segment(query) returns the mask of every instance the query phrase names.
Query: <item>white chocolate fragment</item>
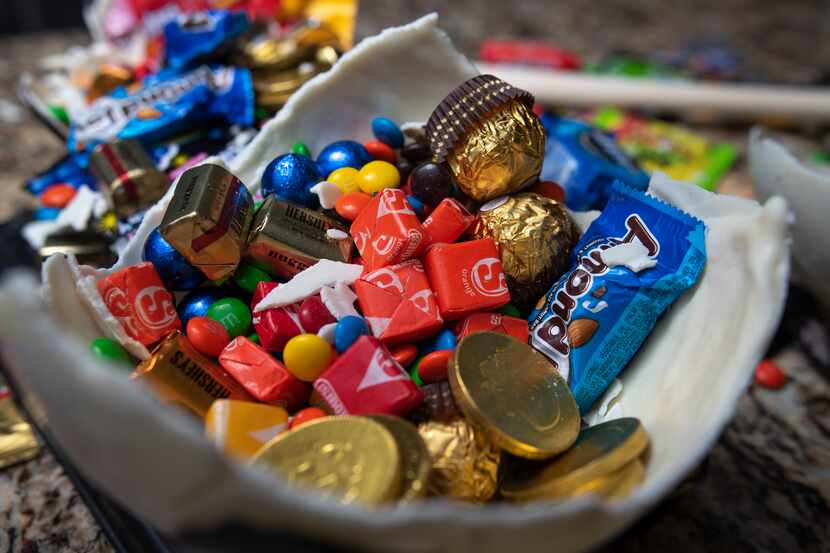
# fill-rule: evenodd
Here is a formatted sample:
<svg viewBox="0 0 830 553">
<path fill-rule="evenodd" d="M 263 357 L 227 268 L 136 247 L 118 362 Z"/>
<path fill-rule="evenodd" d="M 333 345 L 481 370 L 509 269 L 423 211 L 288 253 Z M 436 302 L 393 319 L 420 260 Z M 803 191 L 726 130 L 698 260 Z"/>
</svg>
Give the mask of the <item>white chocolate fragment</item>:
<svg viewBox="0 0 830 553">
<path fill-rule="evenodd" d="M 342 196 L 342 193 L 338 187 L 333 183 L 326 181 L 321 181 L 308 190 L 318 197 L 320 204 L 323 209 L 331 209 L 335 207 L 335 204 L 338 198 Z"/>
<path fill-rule="evenodd" d="M 359 278 L 363 270 L 363 266 L 327 260 L 320 260 L 319 262 L 294 276 L 290 281 L 274 289 L 259 302 L 254 309 L 255 313 L 271 308 L 280 307 L 298 302 L 312 295 L 316 294 L 325 286 L 332 286 L 338 283 L 350 284 Z"/>
<path fill-rule="evenodd" d="M 357 298 L 355 294 L 347 284 L 341 283 L 337 283 L 334 287 L 328 286 L 322 287 L 320 291 L 320 298 L 331 314 L 338 320 L 348 316 L 361 316 L 355 309 L 353 305 Z"/>
<path fill-rule="evenodd" d="M 631 242 L 619 244 L 601 252 L 602 261 L 609 267 L 623 265 L 632 271 L 636 273 L 656 265 L 657 261 L 648 256 L 648 249 L 637 240 Z"/>
<path fill-rule="evenodd" d="M 335 330 L 338 323 L 330 323 L 322 326 L 317 332 L 317 336 L 322 338 L 328 342 L 328 343 L 333 345 L 335 341 Z"/>
<path fill-rule="evenodd" d="M 71 228 L 76 231 L 82 231 L 87 228 L 90 220 L 95 211 L 96 204 L 103 200 L 103 196 L 99 193 L 93 191 L 88 187 L 84 185 L 77 190 L 75 195 L 72 199 L 60 213 L 56 221 L 60 228 Z"/>
<path fill-rule="evenodd" d="M 23 237 L 32 248 L 36 250 L 40 248 L 45 244 L 48 237 L 59 230 L 60 226 L 55 219 L 45 221 L 32 221 L 25 224 L 22 228 L 21 233 Z"/>
<path fill-rule="evenodd" d="M 327 230 L 326 233 L 327 238 L 331 240 L 345 240 L 351 238 L 349 234 L 341 230 L 332 228 Z"/>
</svg>

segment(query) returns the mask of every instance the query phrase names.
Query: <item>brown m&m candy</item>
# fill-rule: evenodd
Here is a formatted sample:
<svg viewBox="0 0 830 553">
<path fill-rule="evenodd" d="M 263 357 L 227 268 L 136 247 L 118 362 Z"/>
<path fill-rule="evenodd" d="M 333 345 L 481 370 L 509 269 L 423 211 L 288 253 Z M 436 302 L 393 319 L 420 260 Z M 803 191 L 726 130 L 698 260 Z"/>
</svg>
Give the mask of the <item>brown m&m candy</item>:
<svg viewBox="0 0 830 553">
<path fill-rule="evenodd" d="M 541 170 L 545 143 L 545 132 L 537 117 L 532 113 L 533 97 L 529 92 L 514 87 L 491 75 L 480 75 L 467 81 L 451 92 L 432 113 L 426 125 L 426 131 L 435 163 L 447 163 L 459 188 L 474 200 L 483 201 L 514 192 L 537 179 Z"/>
</svg>

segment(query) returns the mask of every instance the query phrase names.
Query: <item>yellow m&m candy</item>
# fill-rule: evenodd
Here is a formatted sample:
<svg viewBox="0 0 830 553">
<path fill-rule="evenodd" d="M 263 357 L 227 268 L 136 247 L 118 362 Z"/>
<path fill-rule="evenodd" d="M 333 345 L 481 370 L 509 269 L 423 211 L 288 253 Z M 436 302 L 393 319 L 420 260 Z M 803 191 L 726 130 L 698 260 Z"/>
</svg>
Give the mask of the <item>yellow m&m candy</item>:
<svg viewBox="0 0 830 553">
<path fill-rule="evenodd" d="M 287 342 L 283 351 L 283 358 L 286 369 L 298 379 L 307 382 L 312 382 L 326 369 L 333 360 L 334 352 L 328 342 L 315 334 L 306 333 L 295 336 Z"/>
<path fill-rule="evenodd" d="M 358 170 L 352 167 L 342 167 L 331 172 L 328 176 L 326 180 L 335 184 L 340 191 L 344 194 L 355 192 L 359 190 L 357 182 Z"/>
<path fill-rule="evenodd" d="M 361 168 L 357 175 L 356 180 L 360 190 L 368 194 L 373 194 L 385 188 L 397 188 L 400 184 L 400 175 L 398 169 L 393 165 L 385 161 L 377 160 L 368 163 Z"/>
</svg>

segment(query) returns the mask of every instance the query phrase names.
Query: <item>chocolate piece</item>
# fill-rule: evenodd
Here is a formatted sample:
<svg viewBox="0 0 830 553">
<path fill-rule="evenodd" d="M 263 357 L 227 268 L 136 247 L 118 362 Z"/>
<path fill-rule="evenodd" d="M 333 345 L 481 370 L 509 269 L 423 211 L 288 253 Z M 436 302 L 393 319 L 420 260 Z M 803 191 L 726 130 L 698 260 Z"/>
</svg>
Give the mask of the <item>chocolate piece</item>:
<svg viewBox="0 0 830 553">
<path fill-rule="evenodd" d="M 144 381 L 168 402 L 179 405 L 203 418 L 214 400 L 227 398 L 248 401 L 255 401 L 218 363 L 196 351 L 184 335 L 178 331 L 174 331 L 152 351 L 151 358 L 139 364 L 131 378 Z"/>
<path fill-rule="evenodd" d="M 207 164 L 191 168 L 182 174 L 160 226 L 161 235 L 192 264 L 200 268 L 210 280 L 218 280 L 233 273 L 240 260 L 245 247 L 252 218 L 253 202 L 250 194 L 244 184 L 224 168 L 217 165 Z"/>
<path fill-rule="evenodd" d="M 289 278 L 323 259 L 345 262 L 350 262 L 355 247 L 351 239 L 333 240 L 327 237 L 327 231 L 332 228 L 348 234 L 350 228 L 317 211 L 300 207 L 294 204 L 269 196 L 257 212 L 251 228 L 246 256 L 281 278 Z"/>
<path fill-rule="evenodd" d="M 170 181 L 166 175 L 157 169 L 151 158 L 137 140 L 131 139 L 101 144 L 94 149 L 90 157 L 90 170 L 103 184 L 102 189 L 118 217 L 122 219 L 152 205 L 161 198 L 170 186 Z"/>
<path fill-rule="evenodd" d="M 476 238 L 491 237 L 497 245 L 512 302 L 521 310 L 529 309 L 570 266 L 571 250 L 579 238 L 578 230 L 563 205 L 534 193 L 521 193 L 516 195 L 499 198 L 481 206 L 478 217 L 470 232 Z"/>
</svg>

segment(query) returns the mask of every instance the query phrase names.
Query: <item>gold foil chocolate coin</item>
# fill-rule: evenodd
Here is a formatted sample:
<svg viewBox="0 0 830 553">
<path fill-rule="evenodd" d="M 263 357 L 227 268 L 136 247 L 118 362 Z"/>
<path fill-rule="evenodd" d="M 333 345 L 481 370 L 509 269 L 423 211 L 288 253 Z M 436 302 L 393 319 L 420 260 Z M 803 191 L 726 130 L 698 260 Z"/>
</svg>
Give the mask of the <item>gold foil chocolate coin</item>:
<svg viewBox="0 0 830 553">
<path fill-rule="evenodd" d="M 369 418 L 383 425 L 394 437 L 398 445 L 401 456 L 402 472 L 401 500 L 409 500 L 419 498 L 426 494 L 431 467 L 431 458 L 423 439 L 414 425 L 402 418 L 385 415 L 373 415 Z"/>
<path fill-rule="evenodd" d="M 512 470 L 502 483 L 501 492 L 504 497 L 515 500 L 549 499 L 570 497 L 584 490 L 590 491 L 592 480 L 611 477 L 642 454 L 648 445 L 648 436 L 639 420 L 632 418 L 620 418 L 591 427 L 582 431 L 571 449 L 547 465 L 536 463 L 521 470 Z M 614 491 L 615 487 L 601 481 L 593 483 L 595 488 L 608 488 L 607 497 L 616 498 L 632 489 L 638 483 L 635 475 L 622 474 L 618 483 L 619 491 Z"/>
<path fill-rule="evenodd" d="M 379 423 L 364 417 L 340 416 L 322 418 L 304 424 L 271 440 L 252 458 L 252 462 L 272 470 L 293 485 L 315 491 L 334 498 L 345 504 L 357 503 L 365 505 L 376 505 L 398 497 L 401 481 L 401 458 L 398 446 L 391 432 Z"/>
<path fill-rule="evenodd" d="M 580 417 L 576 403 L 565 381 L 547 359 L 531 347 L 505 334 L 481 331 L 463 339 L 456 349 L 450 364 L 449 380 L 453 395 L 462 412 L 487 432 L 496 445 L 517 456 L 530 459 L 545 459 L 564 451 L 576 440 L 580 426 Z"/>
</svg>

